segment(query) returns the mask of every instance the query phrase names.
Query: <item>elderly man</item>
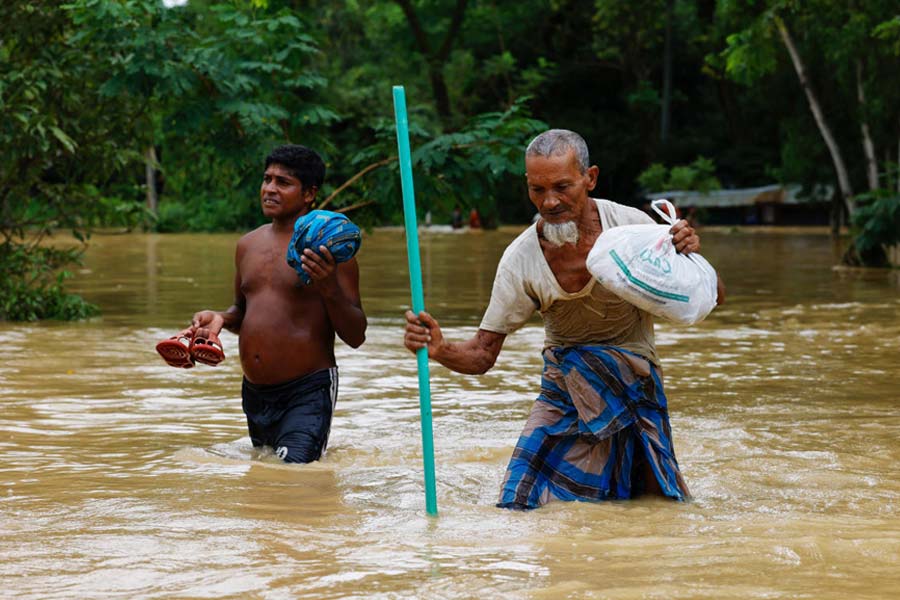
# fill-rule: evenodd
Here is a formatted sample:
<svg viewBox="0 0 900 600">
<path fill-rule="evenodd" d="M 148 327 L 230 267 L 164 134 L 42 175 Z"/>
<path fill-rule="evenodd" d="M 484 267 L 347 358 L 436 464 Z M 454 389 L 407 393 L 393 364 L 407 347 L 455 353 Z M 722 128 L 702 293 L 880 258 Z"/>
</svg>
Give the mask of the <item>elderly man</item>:
<svg viewBox="0 0 900 600">
<path fill-rule="evenodd" d="M 426 346 L 430 357 L 451 370 L 467 374 L 483 374 L 494 365 L 507 335 L 521 327 L 537 309 L 545 325 L 544 366 L 541 389 L 509 463 L 497 506 L 529 510 L 554 499 L 591 501 L 633 497 L 647 492 L 685 501 L 690 496 L 675 458 L 651 315 L 619 299 L 599 285 L 586 268 L 585 260 L 601 231 L 618 226 L 654 222 L 648 215 L 637 209 L 588 196 L 596 185 L 599 167 L 590 165 L 585 141 L 575 132 L 553 129 L 540 134 L 527 146 L 525 159 L 528 194 L 541 217 L 508 246 L 498 266 L 490 302 L 476 335 L 466 342 L 445 341 L 437 321 L 428 313 L 406 313 L 405 347 L 414 352 Z M 699 237 L 686 221 L 678 221 L 671 229 L 676 250 L 685 253 L 700 250 Z M 719 281 L 719 303 L 724 299 L 724 288 Z"/>
</svg>

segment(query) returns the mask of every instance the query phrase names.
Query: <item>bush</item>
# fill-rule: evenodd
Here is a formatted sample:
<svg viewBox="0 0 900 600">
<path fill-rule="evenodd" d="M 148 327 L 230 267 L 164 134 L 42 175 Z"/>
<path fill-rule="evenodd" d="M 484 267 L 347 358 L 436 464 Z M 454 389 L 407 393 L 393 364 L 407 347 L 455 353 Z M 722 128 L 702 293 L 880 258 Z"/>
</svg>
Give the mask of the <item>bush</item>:
<svg viewBox="0 0 900 600">
<path fill-rule="evenodd" d="M 97 307 L 84 301 L 81 297 L 64 292 L 63 283 L 71 274 L 59 268 L 63 265 L 80 261 L 81 249 L 60 249 L 5 242 L 0 247 L 0 269 L 5 275 L 0 282 L 0 320 L 29 321 L 44 319 L 72 320 L 85 318 L 99 313 Z"/>
<path fill-rule="evenodd" d="M 191 204 L 186 204 L 175 201 L 160 203 L 156 227 L 160 233 L 177 232 L 207 232 L 246 231 L 255 228 L 265 222 L 258 204 L 254 201 L 236 201 L 228 199 L 224 200 L 205 200 Z"/>
<path fill-rule="evenodd" d="M 58 249 L 40 243 L 54 231 L 67 231 L 83 242 L 93 227 L 113 225 L 133 228 L 146 222 L 147 214 L 135 196 L 137 188 L 130 175 L 132 165 L 142 165 L 141 155 L 131 149 L 139 131 L 135 117 L 143 105 L 100 94 L 96 83 L 105 79 L 107 69 L 94 49 L 77 46 L 81 33 L 57 0 L 32 0 L 28 2 L 0 2 L 0 22 L 11 24 L 0 37 L 0 144 L 0 267 L 0 320 L 75 319 L 95 314 L 97 308 L 64 291 L 63 284 L 69 275 L 63 268 L 79 261 L 84 248 Z M 101 55 L 114 61 L 112 52 Z"/>
<path fill-rule="evenodd" d="M 659 163 L 654 163 L 638 176 L 637 181 L 641 187 L 650 192 L 678 191 L 696 191 L 704 193 L 721 188 L 721 184 L 715 175 L 715 163 L 711 160 L 700 155 L 690 165 L 675 166 L 670 169 Z"/>
<path fill-rule="evenodd" d="M 667 189 L 667 184 L 669 177 L 668 169 L 661 163 L 654 163 L 639 175 L 637 179 L 638 184 L 646 190 L 653 191 L 662 191 Z"/>
<path fill-rule="evenodd" d="M 900 195 L 889 190 L 878 190 L 857 197 L 858 207 L 852 218 L 854 241 L 853 245 L 859 257 L 861 263 L 868 266 L 880 266 L 886 263 L 884 252 L 884 247 L 900 244 Z"/>
</svg>

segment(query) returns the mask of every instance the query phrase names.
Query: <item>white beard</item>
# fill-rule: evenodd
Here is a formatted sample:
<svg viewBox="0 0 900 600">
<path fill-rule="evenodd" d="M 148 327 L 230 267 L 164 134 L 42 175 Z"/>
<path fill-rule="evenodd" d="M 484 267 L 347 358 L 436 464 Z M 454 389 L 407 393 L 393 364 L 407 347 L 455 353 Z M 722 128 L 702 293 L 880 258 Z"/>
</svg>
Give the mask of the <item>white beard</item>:
<svg viewBox="0 0 900 600">
<path fill-rule="evenodd" d="M 556 247 L 560 247 L 566 244 L 577 244 L 579 237 L 579 233 L 576 223 L 572 221 L 554 224 L 545 221 L 543 225 L 543 236 L 550 244 Z"/>
</svg>

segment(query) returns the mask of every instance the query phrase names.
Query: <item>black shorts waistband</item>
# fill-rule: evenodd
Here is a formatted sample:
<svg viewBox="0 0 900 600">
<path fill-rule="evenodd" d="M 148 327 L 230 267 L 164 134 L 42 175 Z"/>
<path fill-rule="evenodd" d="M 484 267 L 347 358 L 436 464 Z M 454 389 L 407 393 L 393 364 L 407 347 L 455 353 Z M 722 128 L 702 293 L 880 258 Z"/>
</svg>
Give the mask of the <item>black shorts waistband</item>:
<svg viewBox="0 0 900 600">
<path fill-rule="evenodd" d="M 245 376 L 243 379 L 243 389 L 252 393 L 264 396 L 276 396 L 284 392 L 289 391 L 296 393 L 304 393 L 305 391 L 331 384 L 333 379 L 337 374 L 337 367 L 335 366 L 310 373 L 288 381 L 276 384 L 257 384 L 250 382 Z"/>
</svg>

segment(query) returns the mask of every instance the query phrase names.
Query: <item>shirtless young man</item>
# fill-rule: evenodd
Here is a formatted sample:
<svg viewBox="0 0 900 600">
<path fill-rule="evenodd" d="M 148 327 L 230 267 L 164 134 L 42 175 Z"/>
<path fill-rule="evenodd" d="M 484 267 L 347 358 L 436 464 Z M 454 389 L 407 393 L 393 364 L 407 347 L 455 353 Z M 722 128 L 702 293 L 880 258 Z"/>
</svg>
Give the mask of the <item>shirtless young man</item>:
<svg viewBox="0 0 900 600">
<path fill-rule="evenodd" d="M 255 447 L 269 446 L 286 462 L 311 462 L 319 459 L 326 447 L 338 385 L 334 346 L 335 334 L 354 349 L 362 345 L 368 323 L 360 300 L 358 263 L 355 258 L 338 265 L 324 245 L 319 248 L 321 256 L 307 249 L 300 261 L 313 282 L 305 286 L 285 259 L 296 219 L 308 212 L 324 179 L 325 165 L 317 153 L 300 145 L 287 145 L 276 148 L 266 159 L 260 197 L 262 212 L 271 222 L 243 236 L 237 244 L 235 259 L 234 304 L 223 312 L 204 310 L 193 315 L 191 330 L 195 336 L 217 335 L 224 328 L 238 334 L 243 378 L 242 395 L 251 441 Z"/>
</svg>

